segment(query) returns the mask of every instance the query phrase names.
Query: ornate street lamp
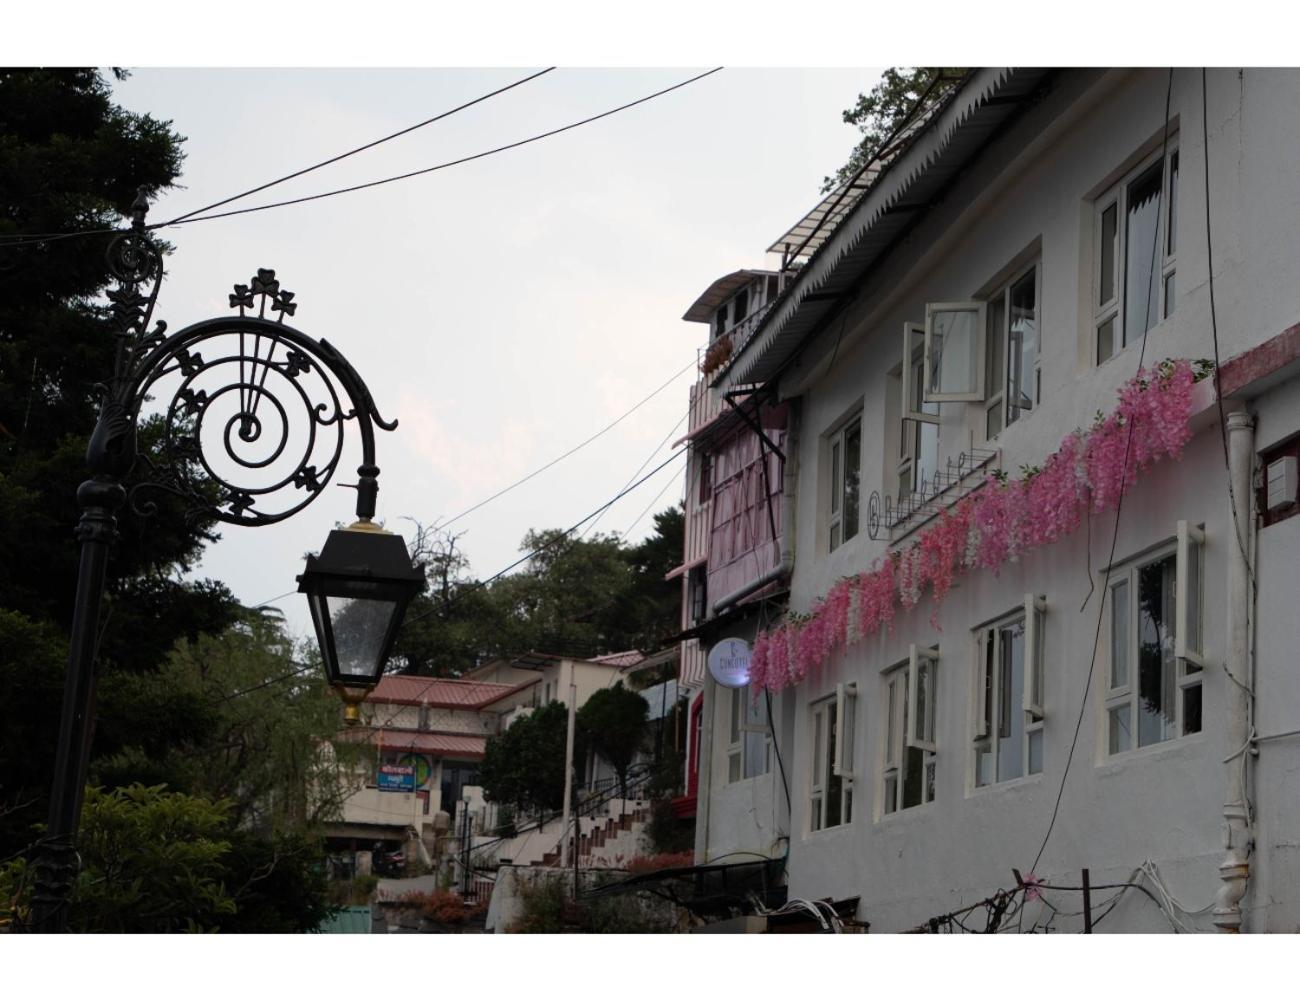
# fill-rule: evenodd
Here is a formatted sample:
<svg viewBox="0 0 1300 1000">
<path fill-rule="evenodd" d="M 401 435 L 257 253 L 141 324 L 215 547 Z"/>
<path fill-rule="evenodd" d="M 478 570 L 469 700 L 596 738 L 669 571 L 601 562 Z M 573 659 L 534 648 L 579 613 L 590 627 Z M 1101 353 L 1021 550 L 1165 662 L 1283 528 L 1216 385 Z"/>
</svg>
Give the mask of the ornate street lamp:
<svg viewBox="0 0 1300 1000">
<path fill-rule="evenodd" d="M 228 301 L 237 314 L 202 321 L 168 336 L 165 322 L 149 328 L 163 273 L 161 254 L 146 231 L 147 198 L 142 190 L 132 209 L 132 227 L 109 245 L 108 264 L 119 285 L 108 293 L 116 329 L 115 363 L 86 456 L 91 477 L 78 488 L 80 562 L 60 731 L 47 830 L 39 845 L 32 930 L 61 931 L 67 924 L 68 902 L 78 866 L 74 843 L 82 804 L 93 721 L 94 659 L 109 549 L 116 535 L 116 511 L 129 499 L 123 481 L 141 459 L 148 474 L 129 491 L 132 510 L 143 517 L 156 512 L 160 494 L 180 499 L 191 517 L 253 527 L 278 523 L 309 505 L 331 480 L 341 459 L 345 425 L 354 421 L 361 447 L 354 530 L 332 532 L 320 557 L 309 557 L 301 588 L 310 595 L 330 681 L 348 694 L 350 715 L 378 677 L 409 600 L 420 588 L 424 572 L 412 568 L 403 540 L 372 525 L 378 489 L 374 426 L 392 431 L 397 423 L 383 421 L 363 380 L 336 349 L 286 324 L 298 307 L 272 270 L 259 270 L 248 285 L 236 284 Z M 136 429 L 145 400 L 162 402 L 162 440 L 156 455 L 137 453 Z"/>
<path fill-rule="evenodd" d="M 424 571 L 413 566 L 402 537 L 379 528 L 366 519 L 344 529 L 331 532 L 319 556 L 308 555 L 304 573 L 298 577 L 299 591 L 307 595 L 327 677 L 346 704 L 345 723 L 355 725 L 360 721 L 359 704 L 379 680 L 410 600 L 423 589 Z"/>
</svg>

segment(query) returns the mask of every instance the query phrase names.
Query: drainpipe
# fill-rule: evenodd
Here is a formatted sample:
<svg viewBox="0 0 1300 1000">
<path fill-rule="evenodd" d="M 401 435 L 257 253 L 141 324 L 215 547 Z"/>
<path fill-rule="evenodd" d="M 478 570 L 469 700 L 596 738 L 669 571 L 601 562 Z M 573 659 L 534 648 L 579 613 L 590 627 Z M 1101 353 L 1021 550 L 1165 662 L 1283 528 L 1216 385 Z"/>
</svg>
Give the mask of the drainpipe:
<svg viewBox="0 0 1300 1000">
<path fill-rule="evenodd" d="M 1236 502 L 1235 518 L 1230 517 L 1232 532 L 1227 542 L 1228 566 L 1228 643 L 1224 692 L 1227 714 L 1227 746 L 1235 751 L 1226 761 L 1226 792 L 1223 813 L 1225 821 L 1225 856 L 1219 867 L 1221 882 L 1213 910 L 1214 923 L 1222 933 L 1238 933 L 1242 923 L 1241 902 L 1245 895 L 1249 876 L 1249 858 L 1253 845 L 1241 755 L 1250 751 L 1247 743 L 1250 735 L 1249 640 L 1251 609 L 1250 567 L 1247 562 L 1246 543 L 1250 536 L 1251 486 L 1254 449 L 1253 421 L 1246 411 L 1236 410 L 1227 417 L 1230 483 Z"/>
<path fill-rule="evenodd" d="M 766 573 L 714 602 L 711 610 L 716 615 L 763 588 L 776 581 L 788 578 L 793 569 L 795 554 L 795 524 L 798 465 L 799 408 L 796 400 L 790 400 L 782 488 L 782 527 L 780 543 L 780 559 L 778 565 Z"/>
<path fill-rule="evenodd" d="M 718 686 L 711 673 L 706 670 L 704 675 L 703 702 L 697 759 L 697 794 L 696 819 L 695 864 L 704 864 L 708 862 L 711 793 L 713 764 L 713 723 Z"/>
</svg>

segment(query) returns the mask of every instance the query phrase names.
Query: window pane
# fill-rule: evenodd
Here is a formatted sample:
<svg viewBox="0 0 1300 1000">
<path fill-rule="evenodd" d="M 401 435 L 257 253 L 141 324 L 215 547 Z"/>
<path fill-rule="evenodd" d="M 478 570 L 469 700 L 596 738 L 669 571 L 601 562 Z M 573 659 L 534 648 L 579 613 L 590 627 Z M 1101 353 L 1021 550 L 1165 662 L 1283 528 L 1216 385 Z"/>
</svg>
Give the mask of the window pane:
<svg viewBox="0 0 1300 1000">
<path fill-rule="evenodd" d="M 839 546 L 840 542 L 840 525 L 838 521 L 831 526 L 830 541 L 829 549 L 833 550 Z"/>
<path fill-rule="evenodd" d="M 1188 564 L 1186 568 L 1188 584 L 1187 606 L 1186 613 L 1187 634 L 1184 638 L 1187 648 L 1194 652 L 1201 652 L 1200 590 L 1201 588 L 1200 547 L 1193 539 L 1188 546 Z"/>
<path fill-rule="evenodd" d="M 1167 317 L 1173 313 L 1175 302 L 1175 272 L 1171 272 L 1165 277 L 1164 308 L 1164 316 Z"/>
<path fill-rule="evenodd" d="M 1118 246 L 1117 205 L 1113 203 L 1103 211 L 1101 218 L 1099 280 L 1098 306 L 1104 305 L 1114 297 L 1115 289 L 1115 265 Z"/>
<path fill-rule="evenodd" d="M 987 341 L 986 396 L 993 397 L 1003 390 L 1003 348 L 1006 335 L 1006 313 L 1005 294 L 999 293 L 995 298 L 989 301 L 987 308 Z"/>
<path fill-rule="evenodd" d="M 1036 274 L 1032 270 L 1013 286 L 1010 293 L 1011 307 L 1008 348 L 1007 424 L 1013 422 L 1021 412 L 1030 410 L 1033 406 L 1033 378 L 1038 347 L 1036 296 Z"/>
<path fill-rule="evenodd" d="M 734 782 L 741 780 L 741 762 L 739 753 L 734 753 L 729 756 L 728 763 L 728 782 Z"/>
<path fill-rule="evenodd" d="M 932 758 L 926 763 L 925 768 L 926 781 L 925 800 L 927 802 L 933 801 L 935 797 L 936 763 Z"/>
<path fill-rule="evenodd" d="M 885 761 L 887 765 L 895 764 L 896 728 L 896 704 L 897 685 L 896 681 L 891 680 L 887 687 L 887 703 Z"/>
<path fill-rule="evenodd" d="M 936 393 L 972 393 L 976 391 L 978 366 L 982 361 L 977 356 L 978 346 L 978 313 L 972 309 L 933 313 L 932 320 L 930 390 Z"/>
<path fill-rule="evenodd" d="M 1097 338 L 1097 363 L 1099 364 L 1109 359 L 1114 354 L 1114 334 L 1115 318 L 1113 317 L 1098 327 Z"/>
<path fill-rule="evenodd" d="M 1157 261 L 1156 249 L 1158 236 L 1163 164 L 1157 162 L 1129 185 L 1125 235 L 1126 245 L 1124 300 L 1124 339 L 1126 344 L 1134 342 L 1155 324 L 1157 315 L 1158 271 L 1152 264 Z"/>
<path fill-rule="evenodd" d="M 844 790 L 843 823 L 847 824 L 852 821 L 852 815 L 853 795 L 852 782 L 847 782 Z"/>
<path fill-rule="evenodd" d="M 925 659 L 918 664 L 917 677 L 916 716 L 914 734 L 915 738 L 923 741 L 928 740 L 929 726 L 929 698 L 930 688 L 929 663 Z"/>
<path fill-rule="evenodd" d="M 846 541 L 857 534 L 858 528 L 861 446 L 861 424 L 856 420 L 845 434 L 843 519 L 842 538 Z"/>
<path fill-rule="evenodd" d="M 1002 416 L 1003 402 L 1000 398 L 997 402 L 988 408 L 986 416 L 986 439 L 991 440 L 997 437 L 1002 428 Z"/>
<path fill-rule="evenodd" d="M 1129 586 L 1126 580 L 1112 587 L 1111 670 L 1111 689 L 1118 689 L 1127 686 L 1129 675 L 1128 665 L 1129 635 Z"/>
<path fill-rule="evenodd" d="M 822 785 L 822 762 L 824 750 L 822 726 L 823 712 L 819 711 L 814 714 L 813 757 L 813 785 Z"/>
<path fill-rule="evenodd" d="M 1187 735 L 1200 732 L 1201 728 L 1202 689 L 1200 684 L 1187 687 L 1183 691 L 1183 734 Z"/>
<path fill-rule="evenodd" d="M 810 822 L 811 830 L 814 832 L 821 829 L 821 809 L 822 797 L 819 795 L 813 797 L 810 802 Z"/>
<path fill-rule="evenodd" d="M 987 748 L 977 748 L 975 757 L 976 783 L 977 787 L 983 787 L 993 783 L 993 756 L 991 750 Z"/>
<path fill-rule="evenodd" d="M 837 707 L 835 702 L 827 703 L 825 710 L 826 722 L 826 741 L 822 752 L 824 756 L 823 766 L 827 779 L 826 793 L 824 797 L 825 809 L 825 827 L 840 825 L 842 778 L 834 773 L 834 752 L 838 730 Z"/>
<path fill-rule="evenodd" d="M 931 423 L 918 423 L 918 451 L 915 463 L 916 472 L 915 489 L 919 492 L 924 483 L 927 489 L 932 489 L 935 474 L 938 469 L 939 425 Z"/>
<path fill-rule="evenodd" d="M 1034 774 L 1041 773 L 1043 769 L 1043 745 L 1044 735 L 1041 728 L 1030 733 L 1028 740 L 1028 774 Z"/>
<path fill-rule="evenodd" d="M 908 808 L 921 804 L 924 773 L 924 752 L 918 748 L 906 748 L 905 753 L 905 766 L 903 778 L 903 795 L 902 808 Z"/>
<path fill-rule="evenodd" d="M 885 782 L 885 792 L 884 813 L 889 814 L 895 812 L 898 805 L 898 778 L 896 773 L 887 776 Z"/>
<path fill-rule="evenodd" d="M 1019 622 L 1011 626 L 1000 629 L 1000 679 L 1003 686 L 999 693 L 1000 713 L 998 732 L 998 781 L 1021 777 L 1024 734 L 1024 712 L 1022 706 L 1024 675 L 1024 623 Z"/>
<path fill-rule="evenodd" d="M 841 473 L 841 440 L 837 438 L 832 444 L 831 451 L 831 514 L 839 512 L 842 486 Z"/>
<path fill-rule="evenodd" d="M 1129 719 L 1129 708 L 1127 704 L 1119 707 L 1110 709 L 1108 713 L 1108 729 L 1109 733 L 1108 752 L 1114 754 L 1127 751 L 1131 748 L 1132 742 Z"/>
<path fill-rule="evenodd" d="M 1176 250 L 1177 228 L 1177 212 L 1179 185 L 1179 151 L 1175 150 L 1170 157 L 1170 180 L 1169 203 L 1167 218 L 1167 227 L 1168 233 L 1166 243 L 1168 256 L 1173 256 Z"/>
<path fill-rule="evenodd" d="M 985 652 L 985 667 L 983 675 L 982 709 L 983 713 L 982 718 L 986 736 L 993 738 L 994 717 L 993 710 L 994 685 L 996 664 L 996 630 L 990 630 L 986 633 Z"/>
<path fill-rule="evenodd" d="M 1138 576 L 1138 746 L 1145 746 L 1173 737 L 1174 706 L 1173 695 L 1175 676 L 1173 652 L 1172 581 L 1174 559 L 1170 557 L 1139 568 Z"/>
</svg>

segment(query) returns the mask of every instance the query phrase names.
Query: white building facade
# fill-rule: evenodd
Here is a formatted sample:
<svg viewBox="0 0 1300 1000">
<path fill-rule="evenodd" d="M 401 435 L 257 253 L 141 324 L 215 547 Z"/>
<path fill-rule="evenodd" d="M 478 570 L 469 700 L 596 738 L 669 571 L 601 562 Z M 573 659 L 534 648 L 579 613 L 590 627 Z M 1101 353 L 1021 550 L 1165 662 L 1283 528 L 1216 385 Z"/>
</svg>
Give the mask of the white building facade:
<svg viewBox="0 0 1300 1000">
<path fill-rule="evenodd" d="M 966 569 L 938 605 L 928 593 L 878 633 L 840 647 L 799 682 L 755 703 L 782 766 L 735 773 L 732 692 L 703 679 L 697 861 L 745 850 L 785 859 L 791 897 L 860 898 L 858 916 L 876 931 L 907 931 L 1017 888 L 1017 876 L 1062 886 L 1143 884 L 1158 901 L 1137 890 L 1098 889 L 1093 903 L 1114 901 L 1098 931 L 1222 930 L 1293 931 L 1300 927 L 1300 805 L 1292 781 L 1300 760 L 1300 677 L 1294 667 L 1300 526 L 1294 512 L 1300 416 L 1300 181 L 1289 156 L 1300 119 L 1300 71 L 1208 71 L 1146 70 L 975 70 L 890 161 L 802 247 L 787 245 L 779 295 L 710 381 L 713 395 L 746 392 L 785 412 L 782 551 L 789 612 L 808 614 L 837 582 L 907 551 L 951 504 L 984 488 L 990 472 L 1017 478 L 1043 464 L 1067 435 L 1115 409 L 1118 389 L 1162 359 L 1220 359 L 1219 375 L 1194 387 L 1190 439 L 1179 458 L 1141 468 L 1119 507 L 1092 514 L 1076 530 L 992 569 Z M 1020 929 L 1081 930 L 1081 893 L 1061 887 L 1014 910 Z M 758 627 L 778 617 L 765 606 Z"/>
</svg>

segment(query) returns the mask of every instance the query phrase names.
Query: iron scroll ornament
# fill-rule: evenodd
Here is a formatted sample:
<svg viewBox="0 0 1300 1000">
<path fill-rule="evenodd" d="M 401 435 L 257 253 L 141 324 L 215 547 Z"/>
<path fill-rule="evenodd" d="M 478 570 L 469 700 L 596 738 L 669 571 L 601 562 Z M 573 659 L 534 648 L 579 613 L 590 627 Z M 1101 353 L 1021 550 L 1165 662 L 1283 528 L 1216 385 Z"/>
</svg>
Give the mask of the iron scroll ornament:
<svg viewBox="0 0 1300 1000">
<path fill-rule="evenodd" d="M 297 308 L 293 293 L 283 289 L 273 270 L 261 268 L 248 284 L 236 284 L 228 299 L 239 314 L 200 321 L 168 337 L 165 322 L 147 332 L 161 277 L 161 254 L 145 233 L 134 231 L 119 238 L 110 249 L 109 263 L 121 284 L 109 294 L 118 328 L 118 360 L 87 455 L 93 474 L 121 478 L 139 459 L 148 466 L 146 476 L 129 490 L 132 509 L 145 517 L 156 511 L 159 491 L 182 499 L 188 516 L 245 526 L 269 525 L 293 516 L 317 498 L 335 475 L 343 452 L 345 422 L 355 419 L 361 442 L 357 506 L 358 517 L 373 518 L 377 493 L 374 426 L 393 431 L 398 423 L 382 419 L 367 387 L 350 363 L 329 342 L 315 340 L 284 322 Z M 159 405 L 163 424 L 159 448 L 152 456 L 136 448 L 136 430 L 145 401 Z M 140 288 L 153 283 L 147 296 Z"/>
</svg>

